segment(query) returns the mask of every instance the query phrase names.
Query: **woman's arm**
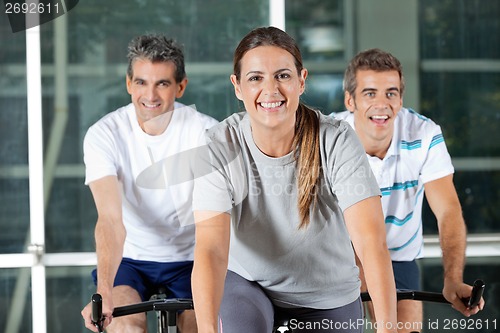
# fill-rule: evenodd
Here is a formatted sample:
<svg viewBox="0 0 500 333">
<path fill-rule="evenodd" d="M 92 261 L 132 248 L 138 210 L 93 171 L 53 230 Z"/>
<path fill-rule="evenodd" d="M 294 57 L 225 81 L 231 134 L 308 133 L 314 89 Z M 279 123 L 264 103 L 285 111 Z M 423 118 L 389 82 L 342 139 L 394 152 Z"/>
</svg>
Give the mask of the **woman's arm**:
<svg viewBox="0 0 500 333">
<path fill-rule="evenodd" d="M 226 213 L 213 212 L 209 211 L 198 211 L 194 213 L 196 225 L 196 241 L 194 257 L 194 266 L 192 276 L 192 286 L 194 306 L 197 320 L 198 333 L 217 333 L 218 315 L 223 293 L 225 278 L 227 270 L 230 234 L 230 215 Z"/>
<path fill-rule="evenodd" d="M 397 302 L 395 284 L 391 261 L 386 242 L 386 234 L 382 209 L 379 197 L 370 197 L 351 206 L 344 211 L 345 221 L 355 250 L 363 266 L 367 287 L 373 302 L 378 329 L 377 332 L 397 332 Z"/>
</svg>

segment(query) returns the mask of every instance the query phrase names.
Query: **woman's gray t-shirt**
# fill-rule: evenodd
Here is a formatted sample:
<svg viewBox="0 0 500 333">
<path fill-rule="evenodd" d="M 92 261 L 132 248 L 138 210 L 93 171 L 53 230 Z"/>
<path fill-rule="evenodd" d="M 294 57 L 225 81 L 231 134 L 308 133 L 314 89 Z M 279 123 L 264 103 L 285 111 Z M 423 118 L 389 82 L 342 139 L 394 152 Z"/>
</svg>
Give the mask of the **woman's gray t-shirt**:
<svg viewBox="0 0 500 333">
<path fill-rule="evenodd" d="M 246 113 L 234 114 L 207 132 L 209 154 L 198 163 L 210 165 L 212 172 L 196 179 L 192 208 L 197 211 L 227 212 L 231 214 L 231 233 L 228 269 L 251 281 L 256 281 L 266 292 L 275 305 L 286 307 L 307 307 L 321 309 L 335 308 L 351 303 L 359 297 L 360 284 L 352 247 L 343 216 L 343 210 L 366 198 L 380 195 L 379 189 L 366 158 L 365 152 L 352 128 L 345 122 L 325 116 L 318 112 L 320 123 L 320 136 L 321 174 L 316 205 L 311 208 L 311 221 L 308 227 L 299 229 L 299 217 L 297 205 L 297 166 L 293 153 L 279 158 L 272 158 L 262 153 L 253 141 L 249 118 Z"/>
</svg>

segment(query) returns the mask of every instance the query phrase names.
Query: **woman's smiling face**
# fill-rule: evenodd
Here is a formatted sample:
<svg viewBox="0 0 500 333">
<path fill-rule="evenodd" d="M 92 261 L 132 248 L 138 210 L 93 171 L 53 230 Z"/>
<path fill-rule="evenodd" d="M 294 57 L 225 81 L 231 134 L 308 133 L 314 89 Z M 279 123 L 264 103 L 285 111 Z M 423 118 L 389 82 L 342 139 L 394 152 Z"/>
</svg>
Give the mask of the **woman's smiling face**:
<svg viewBox="0 0 500 333">
<path fill-rule="evenodd" d="M 234 74 L 230 76 L 237 98 L 243 101 L 251 120 L 252 126 L 262 126 L 270 129 L 275 128 L 295 126 L 295 113 L 298 107 L 300 96 L 304 91 L 307 70 L 303 69 L 298 73 L 293 55 L 280 47 L 272 46 L 260 46 L 246 52 L 240 61 L 241 69 L 241 76 L 239 82 Z"/>
</svg>

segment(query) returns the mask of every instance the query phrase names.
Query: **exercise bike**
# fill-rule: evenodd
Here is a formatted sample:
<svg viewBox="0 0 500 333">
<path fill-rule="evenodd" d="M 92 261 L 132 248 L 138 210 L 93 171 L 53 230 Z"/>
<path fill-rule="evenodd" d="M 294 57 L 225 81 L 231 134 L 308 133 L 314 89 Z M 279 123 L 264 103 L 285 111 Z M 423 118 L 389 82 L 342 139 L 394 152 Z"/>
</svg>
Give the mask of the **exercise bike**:
<svg viewBox="0 0 500 333">
<path fill-rule="evenodd" d="M 157 333 L 176 333 L 177 329 L 176 320 L 178 311 L 194 309 L 193 303 L 192 299 L 174 298 L 164 298 L 160 298 L 115 308 L 113 312 L 113 317 L 117 317 L 144 312 L 153 311 L 157 313 L 158 324 L 157 329 Z M 410 300 L 450 304 L 441 293 L 433 292 L 409 290 L 397 290 L 397 300 Z M 102 298 L 100 294 L 94 294 L 91 299 L 92 307 L 92 321 L 99 333 L 103 332 L 102 325 L 103 321 L 102 310 Z M 470 298 L 462 300 L 467 307 L 472 308 L 478 305 L 485 289 L 485 284 L 481 279 L 475 280 Z M 293 332 L 287 321 L 276 323 L 272 333 L 289 332 Z M 362 302 L 371 301 L 370 293 L 366 292 L 362 292 L 361 297 Z"/>
</svg>

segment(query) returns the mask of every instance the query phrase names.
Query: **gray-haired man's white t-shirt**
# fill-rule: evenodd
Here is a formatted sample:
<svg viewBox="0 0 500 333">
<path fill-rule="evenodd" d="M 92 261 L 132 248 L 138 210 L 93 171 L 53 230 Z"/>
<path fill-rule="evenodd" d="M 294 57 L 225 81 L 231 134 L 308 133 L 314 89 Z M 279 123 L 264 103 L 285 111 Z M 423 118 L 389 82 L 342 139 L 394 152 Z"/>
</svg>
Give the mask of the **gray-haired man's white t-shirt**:
<svg viewBox="0 0 500 333">
<path fill-rule="evenodd" d="M 317 203 L 311 210 L 311 222 L 307 228 L 299 229 L 299 218 L 297 204 L 297 166 L 293 153 L 277 158 L 268 157 L 260 151 L 253 141 L 249 117 L 246 113 L 234 114 L 207 132 L 211 156 L 204 162 L 210 164 L 214 171 L 196 180 L 193 200 L 193 210 L 200 211 L 230 212 L 232 221 L 229 260 L 229 269 L 248 280 L 258 282 L 276 305 L 284 307 L 308 307 L 321 309 L 334 308 L 351 303 L 358 298 L 360 285 L 352 247 L 343 218 L 343 210 L 366 198 L 380 195 L 379 189 L 357 136 L 348 124 L 317 113 L 320 118 L 320 150 L 322 170 Z"/>
</svg>

